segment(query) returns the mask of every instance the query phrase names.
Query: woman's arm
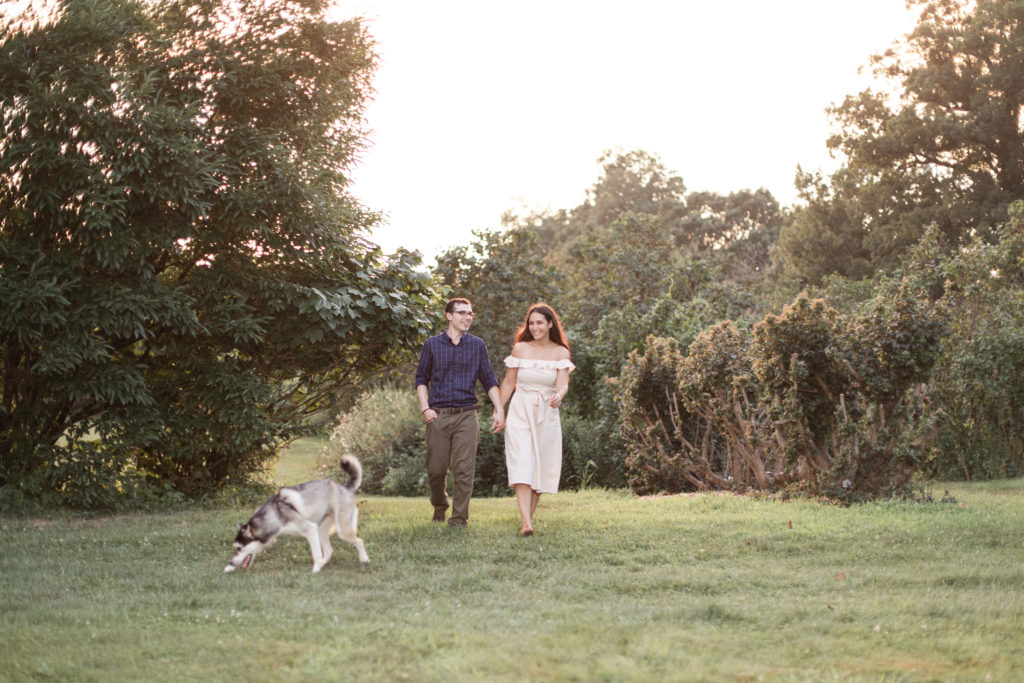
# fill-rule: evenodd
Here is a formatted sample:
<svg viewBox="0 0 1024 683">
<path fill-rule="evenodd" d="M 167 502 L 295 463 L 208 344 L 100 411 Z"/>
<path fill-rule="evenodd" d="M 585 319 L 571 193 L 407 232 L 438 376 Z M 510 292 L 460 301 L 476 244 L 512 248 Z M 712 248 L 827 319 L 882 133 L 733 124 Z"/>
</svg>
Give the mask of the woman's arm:
<svg viewBox="0 0 1024 683">
<path fill-rule="evenodd" d="M 500 399 L 502 407 L 506 406 L 508 401 L 511 397 L 515 390 L 518 368 L 512 367 L 506 367 L 506 371 L 500 386 Z M 523 358 L 523 342 L 517 342 L 513 347 L 509 355 L 515 358 Z"/>
<path fill-rule="evenodd" d="M 554 408 L 558 408 L 568 391 L 569 385 L 569 378 L 570 370 L 567 368 L 557 370 L 556 385 L 556 390 L 550 401 L 550 406 Z"/>
<path fill-rule="evenodd" d="M 500 386 L 500 404 L 503 410 L 515 389 L 517 373 L 517 368 L 506 368 L 506 372 Z"/>
</svg>

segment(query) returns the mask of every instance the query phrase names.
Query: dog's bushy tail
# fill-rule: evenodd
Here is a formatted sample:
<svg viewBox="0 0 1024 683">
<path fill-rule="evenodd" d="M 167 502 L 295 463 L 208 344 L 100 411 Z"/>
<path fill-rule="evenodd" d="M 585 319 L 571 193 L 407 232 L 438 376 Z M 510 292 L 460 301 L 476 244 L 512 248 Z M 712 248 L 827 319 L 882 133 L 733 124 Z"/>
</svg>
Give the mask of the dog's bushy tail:
<svg viewBox="0 0 1024 683">
<path fill-rule="evenodd" d="M 340 468 L 347 473 L 350 478 L 348 482 L 343 486 L 354 493 L 362 483 L 362 468 L 360 462 L 355 456 L 349 455 L 344 455 L 340 461 Z"/>
</svg>

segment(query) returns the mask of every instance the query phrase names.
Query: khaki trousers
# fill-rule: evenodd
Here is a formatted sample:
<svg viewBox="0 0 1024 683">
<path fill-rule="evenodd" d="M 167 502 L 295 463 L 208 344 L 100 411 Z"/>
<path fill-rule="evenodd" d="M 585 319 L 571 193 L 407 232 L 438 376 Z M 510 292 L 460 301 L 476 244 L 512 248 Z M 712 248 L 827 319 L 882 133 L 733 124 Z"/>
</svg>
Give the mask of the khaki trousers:
<svg viewBox="0 0 1024 683">
<path fill-rule="evenodd" d="M 443 516 L 449 505 L 446 482 L 449 467 L 453 473 L 452 513 L 448 524 L 465 525 L 468 520 L 468 510 L 475 477 L 476 454 L 479 436 L 479 423 L 476 411 L 471 410 L 459 413 L 439 414 L 436 420 L 426 424 L 427 457 L 426 464 L 430 489 L 430 501 L 437 515 Z"/>
</svg>

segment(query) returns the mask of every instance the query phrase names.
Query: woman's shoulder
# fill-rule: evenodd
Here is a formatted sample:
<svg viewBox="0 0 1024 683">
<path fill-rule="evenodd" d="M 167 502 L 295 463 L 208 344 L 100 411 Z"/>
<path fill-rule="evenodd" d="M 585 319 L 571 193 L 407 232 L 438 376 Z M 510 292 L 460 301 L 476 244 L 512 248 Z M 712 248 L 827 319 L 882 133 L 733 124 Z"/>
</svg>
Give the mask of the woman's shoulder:
<svg viewBox="0 0 1024 683">
<path fill-rule="evenodd" d="M 521 362 L 527 359 L 525 342 L 517 342 L 514 345 L 509 355 L 504 360 L 504 364 L 509 368 L 518 368 L 521 366 Z"/>
<path fill-rule="evenodd" d="M 533 360 L 549 360 L 554 361 L 568 359 L 570 358 L 570 353 L 568 349 L 560 345 L 555 345 L 539 347 L 527 341 L 516 342 L 512 349 L 511 356 L 519 358 Z"/>
<path fill-rule="evenodd" d="M 518 358 L 526 358 L 531 357 L 529 343 L 520 341 L 515 343 L 511 351 L 511 356 Z"/>
<path fill-rule="evenodd" d="M 527 342 L 517 342 L 513 347 L 511 353 L 506 360 L 506 366 L 510 361 L 515 360 L 516 364 L 509 367 L 520 367 L 519 361 L 528 361 L 532 363 L 531 367 L 537 364 L 556 363 L 561 367 L 565 365 L 565 361 L 570 361 L 570 353 L 568 349 L 560 345 L 552 347 L 537 347 Z"/>
</svg>

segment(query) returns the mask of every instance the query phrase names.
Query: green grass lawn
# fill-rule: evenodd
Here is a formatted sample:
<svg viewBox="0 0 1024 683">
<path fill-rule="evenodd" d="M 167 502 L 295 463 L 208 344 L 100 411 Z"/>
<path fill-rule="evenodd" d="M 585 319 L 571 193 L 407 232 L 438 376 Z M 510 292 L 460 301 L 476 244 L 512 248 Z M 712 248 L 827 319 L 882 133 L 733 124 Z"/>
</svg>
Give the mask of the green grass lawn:
<svg viewBox="0 0 1024 683">
<path fill-rule="evenodd" d="M 296 441 L 288 447 L 283 455 L 275 464 L 271 472 L 271 481 L 278 486 L 284 486 L 323 477 L 324 473 L 318 467 L 324 455 L 324 450 L 330 443 L 329 438 L 307 438 Z"/>
<path fill-rule="evenodd" d="M 68 515 L 45 519 L 0 518 L 0 680 L 276 681 L 280 680 L 557 681 L 749 680 L 1004 681 L 1024 679 L 1024 480 L 947 486 L 958 503 L 879 503 L 847 508 L 712 495 L 637 498 L 620 491 L 569 492 L 542 498 L 534 538 L 518 538 L 513 499 L 474 499 L 468 530 L 432 524 L 427 500 L 359 496 L 361 533 L 372 561 L 364 570 L 350 546 L 335 541 L 336 554 L 320 574 L 314 575 L 304 539 L 285 538 L 255 561 L 249 573 L 224 574 L 235 523 L 247 518 L 252 508 L 85 518 Z"/>
</svg>

